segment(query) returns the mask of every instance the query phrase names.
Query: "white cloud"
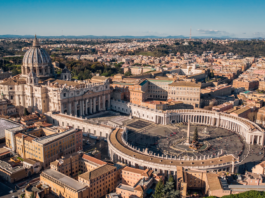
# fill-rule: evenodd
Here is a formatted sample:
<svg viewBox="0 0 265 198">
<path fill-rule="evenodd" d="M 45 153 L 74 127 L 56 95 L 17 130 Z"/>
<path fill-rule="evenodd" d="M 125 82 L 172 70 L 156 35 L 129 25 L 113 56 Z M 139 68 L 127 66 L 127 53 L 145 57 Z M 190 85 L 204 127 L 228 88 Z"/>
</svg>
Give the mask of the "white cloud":
<svg viewBox="0 0 265 198">
<path fill-rule="evenodd" d="M 229 35 L 231 34 L 225 31 L 215 30 L 208 29 L 210 30 L 204 29 L 198 29 L 197 31 L 202 34 L 213 35 Z"/>
<path fill-rule="evenodd" d="M 256 32 L 252 34 L 256 37 L 265 37 L 265 33 L 261 32 Z"/>
</svg>

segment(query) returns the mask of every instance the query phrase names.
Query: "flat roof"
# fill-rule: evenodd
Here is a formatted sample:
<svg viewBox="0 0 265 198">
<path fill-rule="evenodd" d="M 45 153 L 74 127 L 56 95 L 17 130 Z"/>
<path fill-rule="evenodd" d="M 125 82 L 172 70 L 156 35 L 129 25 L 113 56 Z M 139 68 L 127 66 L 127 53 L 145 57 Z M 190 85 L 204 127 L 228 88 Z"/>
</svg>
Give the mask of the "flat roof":
<svg viewBox="0 0 265 198">
<path fill-rule="evenodd" d="M 218 177 L 218 174 L 210 173 L 206 173 L 206 176 L 208 181 L 209 187 L 209 189 L 213 191 L 214 190 L 218 190 L 222 189 L 222 187 L 220 183 L 220 181 Z"/>
<path fill-rule="evenodd" d="M 201 84 L 199 83 L 184 81 L 176 81 L 178 82 L 174 82 L 168 86 L 175 86 L 190 87 L 201 87 Z"/>
<path fill-rule="evenodd" d="M 120 82 L 114 81 L 112 84 L 127 85 L 135 85 L 131 83 Z"/>
<path fill-rule="evenodd" d="M 94 179 L 113 170 L 117 169 L 115 168 L 117 167 L 113 166 L 106 164 L 107 165 L 103 165 L 90 171 L 91 172 L 86 172 L 78 176 L 86 180 L 89 180 Z"/>
<path fill-rule="evenodd" d="M 172 83 L 173 81 L 174 80 L 169 80 L 171 79 L 167 80 L 153 79 L 148 79 L 150 78 L 146 79 L 151 82 L 167 82 Z"/>
<path fill-rule="evenodd" d="M 5 136 L 5 130 L 8 129 L 19 127 L 22 126 L 18 123 L 15 123 L 15 122 L 4 119 L 0 119 L 0 138 L 4 138 Z"/>
<path fill-rule="evenodd" d="M 66 131 L 59 133 L 54 134 L 46 136 L 40 137 L 35 138 L 34 141 L 40 143 L 40 144 L 44 144 L 48 143 L 66 136 L 76 131 L 77 130 L 73 128 L 71 129 L 70 129 Z"/>
<path fill-rule="evenodd" d="M 122 184 L 121 184 L 116 188 L 118 188 L 128 191 L 134 192 L 134 187 L 128 185 Z"/>
<path fill-rule="evenodd" d="M 7 163 L 9 162 L 3 161 L 0 160 L 0 168 L 12 174 L 19 171 L 24 170 L 24 167 L 22 166 L 16 166 L 12 167 L 11 164 Z"/>
<path fill-rule="evenodd" d="M 83 184 L 70 177 L 67 176 L 55 170 L 51 169 L 47 169 L 42 172 L 57 180 L 61 182 L 67 186 L 76 190 L 76 191 L 81 190 L 87 187 Z"/>
</svg>

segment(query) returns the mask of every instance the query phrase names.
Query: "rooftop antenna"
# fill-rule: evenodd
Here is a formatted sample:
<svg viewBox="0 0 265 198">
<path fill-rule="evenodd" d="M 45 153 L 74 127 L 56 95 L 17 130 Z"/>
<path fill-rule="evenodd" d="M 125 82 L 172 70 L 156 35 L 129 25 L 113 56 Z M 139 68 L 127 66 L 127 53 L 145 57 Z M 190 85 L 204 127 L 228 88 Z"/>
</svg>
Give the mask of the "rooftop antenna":
<svg viewBox="0 0 265 198">
<path fill-rule="evenodd" d="M 190 28 L 190 38 L 189 38 L 191 41 L 192 29 L 193 28 Z"/>
</svg>

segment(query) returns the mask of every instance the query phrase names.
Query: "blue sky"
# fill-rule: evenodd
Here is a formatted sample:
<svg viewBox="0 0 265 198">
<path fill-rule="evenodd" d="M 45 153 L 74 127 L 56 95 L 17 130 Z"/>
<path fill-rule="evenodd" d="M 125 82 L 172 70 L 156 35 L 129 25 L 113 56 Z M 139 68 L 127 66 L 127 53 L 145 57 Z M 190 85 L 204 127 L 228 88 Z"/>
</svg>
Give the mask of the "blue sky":
<svg viewBox="0 0 265 198">
<path fill-rule="evenodd" d="M 248 38 L 260 36 L 265 38 L 265 0 L 180 0 L 143 0 L 80 0 L 0 0 L 0 35 L 5 34 L 34 35 L 34 34 L 46 36 L 55 35 L 104 35 L 111 36 L 132 35 L 136 36 L 155 35 L 159 36 L 178 35 L 189 36 L 190 28 L 192 28 L 192 36 L 226 36 Z"/>
</svg>

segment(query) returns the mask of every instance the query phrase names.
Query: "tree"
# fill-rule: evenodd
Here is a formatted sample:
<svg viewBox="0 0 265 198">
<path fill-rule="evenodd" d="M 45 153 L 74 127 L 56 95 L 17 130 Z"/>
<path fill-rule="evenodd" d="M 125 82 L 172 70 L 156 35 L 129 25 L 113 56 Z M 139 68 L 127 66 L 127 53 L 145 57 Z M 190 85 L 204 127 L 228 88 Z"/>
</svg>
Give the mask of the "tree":
<svg viewBox="0 0 265 198">
<path fill-rule="evenodd" d="M 236 194 L 227 195 L 222 197 L 223 198 L 264 198 L 265 196 L 265 192 L 263 191 L 258 191 L 250 190 L 252 191 L 247 191 L 242 193 Z M 209 198 L 217 198 L 214 196 L 209 196 L 211 197 L 206 197 Z"/>
<path fill-rule="evenodd" d="M 16 68 L 13 68 L 12 71 L 12 75 L 14 76 L 20 73 Z"/>
<path fill-rule="evenodd" d="M 172 175 L 170 175 L 168 180 L 169 182 L 173 182 L 174 184 L 174 179 Z"/>
<path fill-rule="evenodd" d="M 196 126 L 194 133 L 193 140 L 193 141 L 197 142 L 198 140 L 198 131 Z"/>
<path fill-rule="evenodd" d="M 154 198 L 161 198 L 163 194 L 163 191 L 164 185 L 160 179 L 155 188 L 155 193 L 153 195 Z"/>
<path fill-rule="evenodd" d="M 180 192 L 177 190 L 175 190 L 174 183 L 174 179 L 172 175 L 170 175 L 168 181 L 166 183 L 165 188 L 164 186 L 162 193 L 163 191 L 163 196 L 161 197 L 166 198 L 178 198 L 180 196 Z"/>
<path fill-rule="evenodd" d="M 170 181 L 167 181 L 163 189 L 163 194 L 167 196 L 169 196 L 171 191 L 174 190 L 174 182 Z"/>
<path fill-rule="evenodd" d="M 131 76 L 131 74 L 132 76 L 131 71 L 127 71 L 127 73 L 126 71 L 124 75 L 127 76 Z"/>
</svg>

